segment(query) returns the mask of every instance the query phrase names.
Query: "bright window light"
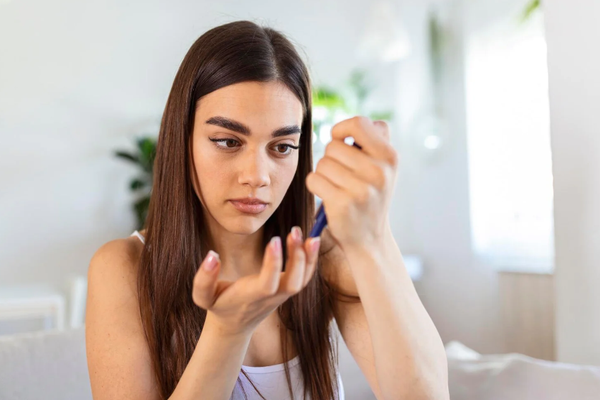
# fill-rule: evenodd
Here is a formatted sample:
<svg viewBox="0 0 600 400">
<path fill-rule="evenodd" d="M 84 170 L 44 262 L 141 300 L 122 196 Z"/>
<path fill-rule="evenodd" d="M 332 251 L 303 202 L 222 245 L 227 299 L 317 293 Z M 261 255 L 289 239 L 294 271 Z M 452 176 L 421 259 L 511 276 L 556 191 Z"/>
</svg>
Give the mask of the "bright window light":
<svg viewBox="0 0 600 400">
<path fill-rule="evenodd" d="M 500 270 L 547 273 L 553 272 L 554 265 L 553 200 L 549 121 L 548 83 L 545 42 L 541 18 L 524 26 L 516 26 L 512 31 L 478 32 L 467 37 L 466 50 L 466 88 L 471 218 L 473 249 L 477 256 Z"/>
</svg>

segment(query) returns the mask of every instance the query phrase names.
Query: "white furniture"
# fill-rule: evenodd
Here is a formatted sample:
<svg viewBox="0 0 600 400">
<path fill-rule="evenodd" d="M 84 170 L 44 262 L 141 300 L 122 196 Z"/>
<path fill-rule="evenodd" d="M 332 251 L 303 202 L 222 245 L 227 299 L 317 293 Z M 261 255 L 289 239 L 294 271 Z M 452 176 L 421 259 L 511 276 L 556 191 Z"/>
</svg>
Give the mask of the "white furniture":
<svg viewBox="0 0 600 400">
<path fill-rule="evenodd" d="M 87 290 L 87 280 L 85 276 L 78 275 L 68 278 L 66 290 L 61 290 L 50 285 L 38 283 L 7 286 L 0 286 L 0 335 L 42 330 L 62 330 L 68 328 L 76 328 L 83 325 L 85 318 L 85 310 Z"/>
<path fill-rule="evenodd" d="M 67 325 L 71 328 L 77 328 L 83 325 L 85 320 L 85 315 L 87 292 L 87 277 L 82 275 L 71 277 L 68 282 L 68 294 L 69 298 L 68 315 L 69 320 Z"/>
<path fill-rule="evenodd" d="M 17 285 L 0 287 L 0 321 L 13 320 L 30 320 L 41 319 L 42 323 L 43 329 L 47 330 L 52 329 L 65 329 L 66 307 L 66 299 L 64 294 L 58 290 L 48 285 L 42 284 L 29 284 L 27 285 Z"/>
<path fill-rule="evenodd" d="M 580 365 L 542 360 L 516 353 L 482 355 L 457 342 L 451 342 L 446 345 L 449 370 L 450 394 L 451 400 L 511 400 L 515 399 L 550 400 L 593 400 L 600 399 L 600 366 Z"/>
<path fill-rule="evenodd" d="M 64 400 L 68 399 L 85 400 L 92 400 L 87 364 L 85 346 L 85 326 L 75 329 L 47 331 L 0 336 L 0 399 L 21 400 Z"/>
</svg>

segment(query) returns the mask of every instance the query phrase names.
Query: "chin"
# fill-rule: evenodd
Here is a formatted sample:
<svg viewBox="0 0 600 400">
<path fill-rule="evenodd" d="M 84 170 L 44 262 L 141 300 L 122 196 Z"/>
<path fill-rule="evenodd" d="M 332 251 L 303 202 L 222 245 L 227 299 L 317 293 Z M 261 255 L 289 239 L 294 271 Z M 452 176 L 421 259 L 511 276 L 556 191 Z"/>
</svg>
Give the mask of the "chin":
<svg viewBox="0 0 600 400">
<path fill-rule="evenodd" d="M 241 217 L 243 218 L 236 218 L 231 220 L 226 224 L 224 226 L 228 231 L 233 233 L 249 235 L 257 232 L 264 224 L 266 222 L 261 219 L 255 218 Z"/>
</svg>

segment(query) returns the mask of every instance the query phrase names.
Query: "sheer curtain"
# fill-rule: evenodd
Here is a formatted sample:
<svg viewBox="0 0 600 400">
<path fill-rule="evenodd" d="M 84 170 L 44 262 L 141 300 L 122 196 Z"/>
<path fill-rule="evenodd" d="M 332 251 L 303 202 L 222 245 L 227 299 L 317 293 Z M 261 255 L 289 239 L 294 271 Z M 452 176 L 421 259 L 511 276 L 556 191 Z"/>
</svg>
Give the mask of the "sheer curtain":
<svg viewBox="0 0 600 400">
<path fill-rule="evenodd" d="M 542 16 L 540 11 L 525 23 L 519 23 L 520 11 L 524 9 L 525 1 L 486 1 L 466 2 L 465 39 L 465 51 L 467 118 L 471 215 L 473 250 L 479 258 L 501 270 L 548 273 L 554 269 L 553 198 L 549 122 L 546 51 Z"/>
</svg>

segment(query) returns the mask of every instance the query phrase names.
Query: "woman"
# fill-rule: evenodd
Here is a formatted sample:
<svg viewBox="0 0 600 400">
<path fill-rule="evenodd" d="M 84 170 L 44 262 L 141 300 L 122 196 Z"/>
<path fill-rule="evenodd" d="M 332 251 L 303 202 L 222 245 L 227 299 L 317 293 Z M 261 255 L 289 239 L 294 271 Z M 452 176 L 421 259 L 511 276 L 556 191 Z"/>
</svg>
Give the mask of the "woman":
<svg viewBox="0 0 600 400">
<path fill-rule="evenodd" d="M 389 143 L 387 124 L 358 116 L 340 123 L 332 129 L 332 140 L 316 170 L 312 172 L 311 86 L 308 71 L 292 44 L 280 33 L 245 20 L 210 29 L 192 45 L 177 73 L 163 116 L 155 159 L 153 188 L 145 230 L 104 244 L 92 258 L 88 273 L 88 295 L 86 317 L 86 345 L 92 391 L 95 399 L 131 398 L 148 399 L 290 399 L 344 399 L 343 387 L 337 368 L 337 344 L 329 323 L 335 318 L 340 332 L 378 399 L 448 398 L 446 360 L 442 342 L 413 287 L 389 227 L 388 210 L 397 168 L 397 155 Z M 313 223 L 315 193 L 324 203 L 329 223 L 321 238 L 305 239 Z M 343 142 L 349 135 L 362 145 L 362 151 Z"/>
</svg>

